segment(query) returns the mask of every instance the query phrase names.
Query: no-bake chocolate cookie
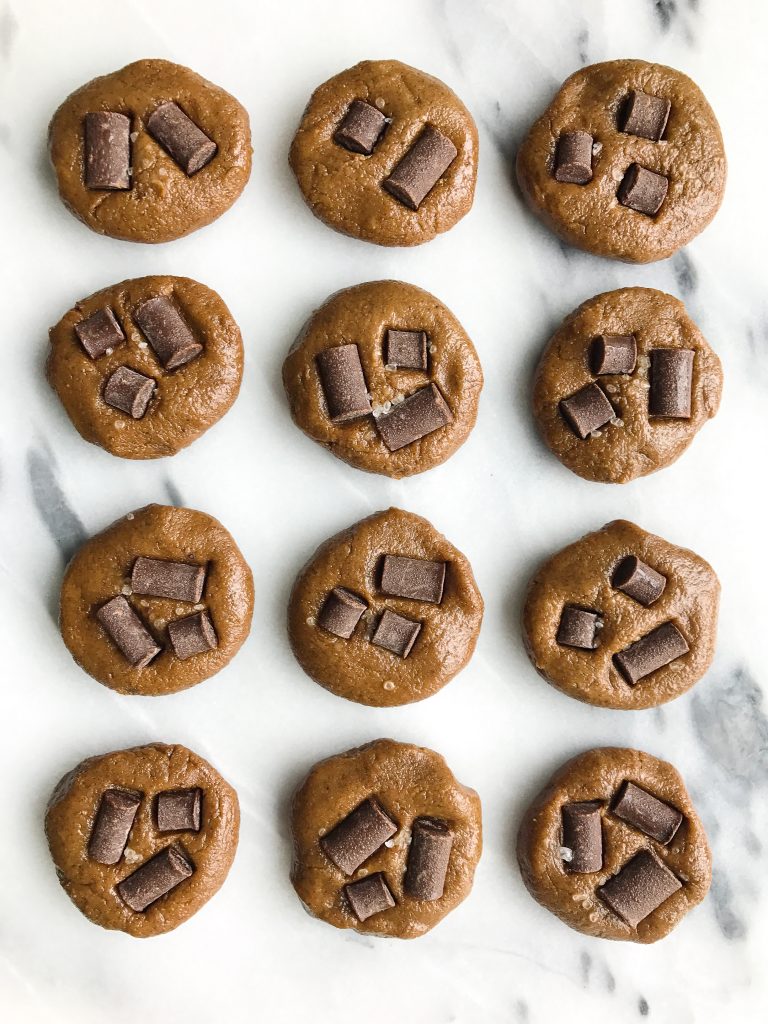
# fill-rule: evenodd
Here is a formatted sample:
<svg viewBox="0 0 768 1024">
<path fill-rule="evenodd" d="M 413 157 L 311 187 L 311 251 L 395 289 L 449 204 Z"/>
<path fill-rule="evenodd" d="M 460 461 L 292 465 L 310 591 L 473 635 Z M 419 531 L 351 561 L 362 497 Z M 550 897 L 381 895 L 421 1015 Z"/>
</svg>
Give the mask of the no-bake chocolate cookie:
<svg viewBox="0 0 768 1024">
<path fill-rule="evenodd" d="M 517 176 L 524 196 L 536 214 L 566 242 L 592 253 L 631 262 L 642 263 L 669 257 L 702 231 L 715 215 L 723 198 L 726 176 L 726 161 L 721 133 L 715 115 L 697 85 L 677 70 L 639 60 L 618 60 L 585 67 L 567 79 L 546 111 L 534 124 L 517 154 Z"/>
<path fill-rule="evenodd" d="M 617 520 L 567 546 L 543 564 L 529 583 L 523 614 L 523 633 L 526 649 L 536 669 L 547 681 L 568 695 L 597 706 L 631 710 L 656 706 L 670 701 L 692 687 L 708 670 L 715 652 L 720 588 L 718 578 L 708 562 L 692 552 L 674 545 L 626 521 Z"/>
<path fill-rule="evenodd" d="M 672 765 L 634 749 L 604 748 L 586 752 L 563 765 L 526 811 L 518 834 L 517 855 L 524 882 L 533 897 L 570 927 L 595 937 L 651 943 L 666 936 L 706 895 L 711 881 L 711 859 L 706 835 L 681 778 Z"/>
</svg>

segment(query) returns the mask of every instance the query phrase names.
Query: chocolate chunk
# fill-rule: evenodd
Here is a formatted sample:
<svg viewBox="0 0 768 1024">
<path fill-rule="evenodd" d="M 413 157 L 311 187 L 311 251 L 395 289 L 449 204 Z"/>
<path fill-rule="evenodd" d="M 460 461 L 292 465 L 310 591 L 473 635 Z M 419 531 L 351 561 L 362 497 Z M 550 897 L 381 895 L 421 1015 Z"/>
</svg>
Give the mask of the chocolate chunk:
<svg viewBox="0 0 768 1024">
<path fill-rule="evenodd" d="M 589 133 L 581 131 L 561 133 L 558 140 L 556 150 L 554 175 L 557 181 L 565 183 L 586 184 L 592 179 L 592 156 L 593 138 Z"/>
<path fill-rule="evenodd" d="M 634 555 L 630 555 L 624 558 L 614 570 L 612 581 L 612 586 L 647 607 L 654 603 L 662 594 L 667 582 L 666 578 Z"/>
<path fill-rule="evenodd" d="M 132 666 L 139 669 L 146 667 L 161 650 L 137 614 L 124 596 L 118 595 L 97 610 L 96 617 L 111 639 Z"/>
<path fill-rule="evenodd" d="M 597 889 L 597 893 L 610 909 L 620 917 L 631 927 L 635 927 L 677 891 L 682 888 L 682 884 L 676 876 L 649 851 L 643 849 L 627 863 L 618 873 Z"/>
<path fill-rule="evenodd" d="M 621 130 L 626 133 L 658 142 L 663 136 L 667 123 L 672 103 L 667 99 L 648 94 L 641 91 L 631 91 L 624 106 Z"/>
<path fill-rule="evenodd" d="M 612 420 L 616 414 L 603 389 L 595 383 L 590 383 L 559 403 L 560 412 L 577 435 L 583 440 Z"/>
<path fill-rule="evenodd" d="M 102 190 L 125 190 L 130 188 L 130 118 L 123 114 L 114 112 L 93 112 L 85 114 L 85 184 L 89 189 Z"/>
<path fill-rule="evenodd" d="M 561 645 L 588 650 L 594 650 L 598 645 L 598 634 L 603 625 L 602 617 L 597 613 L 572 605 L 566 605 L 563 609 L 556 637 L 556 642 Z"/>
<path fill-rule="evenodd" d="M 456 157 L 458 152 L 453 142 L 431 125 L 426 125 L 422 133 L 383 182 L 383 187 L 402 203 L 412 210 L 418 210 L 421 203 Z"/>
<path fill-rule="evenodd" d="M 203 593 L 206 577 L 206 566 L 138 556 L 134 563 L 131 576 L 131 589 L 137 594 L 170 599 L 194 604 L 200 601 Z"/>
<path fill-rule="evenodd" d="M 445 426 L 454 419 L 449 407 L 436 385 L 431 384 L 411 395 L 389 412 L 378 417 L 375 422 L 384 443 L 390 451 L 396 451 Z"/>
<path fill-rule="evenodd" d="M 193 874 L 194 867 L 183 851 L 178 846 L 169 846 L 146 862 L 115 886 L 119 895 L 129 908 L 137 912 L 142 912 L 153 903 L 174 889 Z"/>
<path fill-rule="evenodd" d="M 371 402 L 369 396 L 357 345 L 351 343 L 332 347 L 321 352 L 316 357 L 329 417 L 333 423 L 341 423 L 371 414 Z"/>
<path fill-rule="evenodd" d="M 427 334 L 423 331 L 409 331 L 388 329 L 386 333 L 384 361 L 387 367 L 398 369 L 408 369 L 424 371 L 428 370 Z"/>
<path fill-rule="evenodd" d="M 343 120 L 334 135 L 334 140 L 340 145 L 353 152 L 370 155 L 373 151 L 387 123 L 385 115 L 375 107 L 363 100 L 354 100 L 350 105 Z"/>
<path fill-rule="evenodd" d="M 638 681 L 670 663 L 688 652 L 689 646 L 679 629 L 671 622 L 666 622 L 612 657 L 615 664 L 630 685 L 635 685 Z"/>
<path fill-rule="evenodd" d="M 351 637 L 357 624 L 367 607 L 367 602 L 358 595 L 344 588 L 336 587 L 328 595 L 317 617 L 317 625 L 333 635 L 346 639 Z"/>
<path fill-rule="evenodd" d="M 74 330 L 83 347 L 91 359 L 99 358 L 125 341 L 125 335 L 119 323 L 110 307 L 104 307 L 74 325 Z"/>
<path fill-rule="evenodd" d="M 628 169 L 618 189 L 617 198 L 622 205 L 641 213 L 651 216 L 657 214 L 661 207 L 667 194 L 669 183 L 668 178 L 641 166 L 634 162 Z"/>
<path fill-rule="evenodd" d="M 405 892 L 414 899 L 425 901 L 435 901 L 442 897 L 454 838 L 452 830 L 444 821 L 428 818 L 418 818 L 413 823 L 404 884 Z"/>
<path fill-rule="evenodd" d="M 403 658 L 409 655 L 422 628 L 422 623 L 411 620 L 389 610 L 385 609 L 381 616 L 371 640 L 373 644 L 388 650 Z"/>
<path fill-rule="evenodd" d="M 191 615 L 168 622 L 168 634 L 176 656 L 181 660 L 186 660 L 191 657 L 217 648 L 218 644 L 217 636 L 210 618 L 206 611 L 200 611 Z"/>
<path fill-rule="evenodd" d="M 671 842 L 684 819 L 681 812 L 628 780 L 624 784 L 612 809 L 613 813 L 618 817 L 651 838 L 665 845 Z"/>
<path fill-rule="evenodd" d="M 203 346 L 197 341 L 176 307 L 169 297 L 162 295 L 147 300 L 135 310 L 134 318 L 166 370 L 174 370 L 195 358 L 203 351 Z"/>
<path fill-rule="evenodd" d="M 439 604 L 442 599 L 446 569 L 446 562 L 436 561 L 387 554 L 383 557 L 380 588 L 382 592 L 392 596 Z"/>
<path fill-rule="evenodd" d="M 346 875 L 351 875 L 389 839 L 397 832 L 398 827 L 376 799 L 372 797 L 364 801 L 328 833 L 320 839 L 320 845 L 327 857 Z"/>
<path fill-rule="evenodd" d="M 694 359 L 694 351 L 685 349 L 653 349 L 650 354 L 650 374 L 649 415 L 659 417 L 689 419 L 691 415 L 693 363 Z"/>
<path fill-rule="evenodd" d="M 198 832 L 200 828 L 202 796 L 202 791 L 199 787 L 164 791 L 158 794 L 156 802 L 156 822 L 159 832 L 184 831 Z"/>
<path fill-rule="evenodd" d="M 571 851 L 571 859 L 565 863 L 568 871 L 575 873 L 594 873 L 600 871 L 603 865 L 603 849 L 601 803 L 597 800 L 565 804 L 562 808 L 562 846 Z"/>
<path fill-rule="evenodd" d="M 395 901 L 382 873 L 377 873 L 343 886 L 350 905 L 358 920 L 362 922 L 373 915 L 396 906 Z"/>
<path fill-rule="evenodd" d="M 592 342 L 590 354 L 591 367 L 595 375 L 630 374 L 634 371 L 636 365 L 637 353 L 636 339 L 634 335 L 599 335 Z"/>
<path fill-rule="evenodd" d="M 128 414 L 135 419 L 140 419 L 144 416 L 157 384 L 153 379 L 124 366 L 119 366 L 105 382 L 103 397 L 106 404 Z"/>
<path fill-rule="evenodd" d="M 184 172 L 190 177 L 209 163 L 217 151 L 217 146 L 185 113 L 178 105 L 172 102 L 166 102 L 158 107 L 149 117 L 146 123 L 147 130 L 160 145 L 165 149 Z"/>
<path fill-rule="evenodd" d="M 142 797 L 136 792 L 115 788 L 105 790 L 102 795 L 91 833 L 88 848 L 88 859 L 101 864 L 110 865 L 117 864 L 123 855 Z"/>
</svg>

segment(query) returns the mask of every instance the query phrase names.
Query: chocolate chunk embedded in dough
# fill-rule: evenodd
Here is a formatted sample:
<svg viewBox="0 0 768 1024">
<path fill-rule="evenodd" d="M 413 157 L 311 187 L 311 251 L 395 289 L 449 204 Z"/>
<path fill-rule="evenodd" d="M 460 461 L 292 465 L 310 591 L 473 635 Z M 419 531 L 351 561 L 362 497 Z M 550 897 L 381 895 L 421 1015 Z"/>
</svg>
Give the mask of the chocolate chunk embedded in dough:
<svg viewBox="0 0 768 1024">
<path fill-rule="evenodd" d="M 156 801 L 156 823 L 159 832 L 183 831 L 200 832 L 201 822 L 202 790 L 198 787 L 169 790 L 158 793 Z"/>
<path fill-rule="evenodd" d="M 591 368 L 596 375 L 630 374 L 635 370 L 637 355 L 637 343 L 634 335 L 612 335 L 607 334 L 598 336 L 593 340 L 590 350 L 590 356 Z"/>
<path fill-rule="evenodd" d="M 648 836 L 665 845 L 671 843 L 683 820 L 683 813 L 632 782 L 626 781 L 612 807 L 613 814 Z"/>
<path fill-rule="evenodd" d="M 602 617 L 597 613 L 572 605 L 567 605 L 563 608 L 556 637 L 557 643 L 564 646 L 589 650 L 594 650 L 598 644 L 598 634 L 603 625 Z"/>
<path fill-rule="evenodd" d="M 411 620 L 394 612 L 389 609 L 385 609 L 381 616 L 371 641 L 375 645 L 390 651 L 402 658 L 407 658 L 411 652 L 422 628 L 422 623 Z"/>
<path fill-rule="evenodd" d="M 408 599 L 440 604 L 443 592 L 446 570 L 446 562 L 387 554 L 383 557 L 381 575 L 381 590 L 385 594 Z"/>
<path fill-rule="evenodd" d="M 603 847 L 601 801 L 583 801 L 564 804 L 562 808 L 562 846 L 570 852 L 570 859 L 563 857 L 566 869 L 575 873 L 594 873 L 600 871 L 603 865 Z"/>
<path fill-rule="evenodd" d="M 89 112 L 85 117 L 85 183 L 89 189 L 102 190 L 125 190 L 131 188 L 130 167 L 130 118 L 120 112 Z"/>
<path fill-rule="evenodd" d="M 387 120 L 384 114 L 374 106 L 361 100 L 353 100 L 349 107 L 339 127 L 334 134 L 334 140 L 339 144 L 352 152 L 368 155 L 372 153 L 380 137 L 386 126 Z"/>
<path fill-rule="evenodd" d="M 165 369 L 169 371 L 176 369 L 196 358 L 203 350 L 203 345 L 196 339 L 174 303 L 168 296 L 160 295 L 143 302 L 134 312 L 134 319 L 154 350 Z"/>
<path fill-rule="evenodd" d="M 334 635 L 346 639 L 351 637 L 358 622 L 367 608 L 367 602 L 358 595 L 342 587 L 335 587 L 327 596 L 318 615 L 317 623 L 321 628 Z"/>
<path fill-rule="evenodd" d="M 192 564 L 139 556 L 134 562 L 131 575 L 131 589 L 137 594 L 171 599 L 196 604 L 201 600 L 205 584 L 207 568 L 205 565 Z"/>
<path fill-rule="evenodd" d="M 425 331 L 412 331 L 388 329 L 386 333 L 384 359 L 385 365 L 389 368 L 418 370 L 426 372 L 428 368 L 427 335 Z"/>
<path fill-rule="evenodd" d="M 648 850 L 642 850 L 615 875 L 596 891 L 605 904 L 633 929 L 683 886 L 680 880 Z"/>
<path fill-rule="evenodd" d="M 605 393 L 600 386 L 591 382 L 575 393 L 560 401 L 559 406 L 561 413 L 576 434 L 583 440 L 612 420 L 617 415 Z"/>
<path fill-rule="evenodd" d="M 565 183 L 586 184 L 592 179 L 592 156 L 593 138 L 589 133 L 581 131 L 562 133 L 558 140 L 555 157 L 554 174 L 557 181 Z"/>
<path fill-rule="evenodd" d="M 145 414 L 156 388 L 156 383 L 154 379 L 137 372 L 125 366 L 119 366 L 105 382 L 103 397 L 106 404 L 128 414 L 134 419 L 141 419 Z"/>
<path fill-rule="evenodd" d="M 169 846 L 146 862 L 119 883 L 116 888 L 121 898 L 133 911 L 143 912 L 153 903 L 170 892 L 193 874 L 194 866 L 180 847 Z"/>
<path fill-rule="evenodd" d="M 331 830 L 320 839 L 320 845 L 327 857 L 345 874 L 351 875 L 389 839 L 397 832 L 398 826 L 374 797 L 365 800 Z"/>
<path fill-rule="evenodd" d="M 125 597 L 118 595 L 98 609 L 96 617 L 111 639 L 129 663 L 136 669 L 143 669 L 159 654 L 161 649 Z"/>
<path fill-rule="evenodd" d="M 91 359 L 96 359 L 110 352 L 125 341 L 125 335 L 111 308 L 105 307 L 99 309 L 74 325 L 74 330 L 83 347 Z"/>
<path fill-rule="evenodd" d="M 647 608 L 660 598 L 666 586 L 667 578 L 634 555 L 629 555 L 623 559 L 615 569 L 612 579 L 612 586 L 637 601 Z"/>
<path fill-rule="evenodd" d="M 404 884 L 404 890 L 411 898 L 424 901 L 434 901 L 442 898 L 454 839 L 453 832 L 446 822 L 429 818 L 418 818 L 413 823 Z"/>
<path fill-rule="evenodd" d="M 141 793 L 115 788 L 110 788 L 103 792 L 91 833 L 88 846 L 88 856 L 90 860 L 107 865 L 118 864 L 127 845 L 131 830 L 142 799 Z"/>
<path fill-rule="evenodd" d="M 329 417 L 333 423 L 342 423 L 371 414 L 371 404 L 357 344 L 352 344 L 338 345 L 317 354 L 317 362 Z"/>
<path fill-rule="evenodd" d="M 176 103 L 168 102 L 157 107 L 149 117 L 146 124 L 148 133 L 165 149 L 184 172 L 190 177 L 211 161 L 217 151 L 217 146 L 187 115 Z"/>
<path fill-rule="evenodd" d="M 690 648 L 685 638 L 674 623 L 666 622 L 626 648 L 614 655 L 614 662 L 628 683 L 633 686 L 640 680 L 666 666 L 688 652 Z"/>
<path fill-rule="evenodd" d="M 353 911 L 360 922 L 364 922 L 370 917 L 396 905 L 394 898 L 385 880 L 384 874 L 380 872 L 343 886 L 350 905 Z"/>
<path fill-rule="evenodd" d="M 383 187 L 402 203 L 416 212 L 427 195 L 446 171 L 458 154 L 458 150 L 451 140 L 436 128 L 428 124 L 420 135 L 383 183 Z"/>
<path fill-rule="evenodd" d="M 691 413 L 694 351 L 687 349 L 664 349 L 660 348 L 651 350 L 649 405 L 649 414 L 654 417 L 690 419 Z"/>
<path fill-rule="evenodd" d="M 626 133 L 658 142 L 662 137 L 667 124 L 671 107 L 671 103 L 669 99 L 648 94 L 638 90 L 634 90 L 630 92 L 624 107 L 621 130 Z"/>
<path fill-rule="evenodd" d="M 376 418 L 376 426 L 386 446 L 392 453 L 428 435 L 452 422 L 453 418 L 450 408 L 436 385 L 431 384 L 411 395 L 389 412 Z"/>
<path fill-rule="evenodd" d="M 205 653 L 218 648 L 218 639 L 209 615 L 206 611 L 200 611 L 191 615 L 168 622 L 168 633 L 174 652 L 179 659 L 185 660 L 199 654 Z"/>
<path fill-rule="evenodd" d="M 669 185 L 668 178 L 636 163 L 632 163 L 626 172 L 617 192 L 618 199 L 621 204 L 631 209 L 649 216 L 655 216 L 659 211 L 666 197 Z"/>
</svg>

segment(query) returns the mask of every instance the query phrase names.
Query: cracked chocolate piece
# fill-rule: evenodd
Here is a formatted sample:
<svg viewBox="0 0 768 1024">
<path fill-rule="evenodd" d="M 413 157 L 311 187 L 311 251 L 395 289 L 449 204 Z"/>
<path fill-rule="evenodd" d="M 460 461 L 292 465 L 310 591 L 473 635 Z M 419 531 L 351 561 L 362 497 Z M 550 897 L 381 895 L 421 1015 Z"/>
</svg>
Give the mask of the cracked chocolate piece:
<svg viewBox="0 0 768 1024">
<path fill-rule="evenodd" d="M 605 393 L 600 386 L 594 383 L 586 385 L 577 392 L 560 401 L 559 406 L 561 413 L 578 437 L 584 440 L 604 426 L 617 415 Z"/>
<path fill-rule="evenodd" d="M 110 406 L 126 413 L 134 419 L 141 419 L 145 414 L 154 393 L 156 386 L 155 380 L 124 366 L 119 366 L 110 376 L 105 383 L 104 392 L 104 401 Z"/>
<path fill-rule="evenodd" d="M 160 652 L 162 648 L 158 645 L 138 615 L 124 596 L 118 595 L 99 608 L 95 614 L 99 622 L 112 641 L 132 667 L 140 670 L 146 667 Z"/>
<path fill-rule="evenodd" d="M 182 170 L 189 176 L 194 175 L 213 159 L 217 151 L 217 144 L 206 135 L 176 103 L 168 102 L 157 107 L 148 118 L 146 124 L 147 131 L 170 155 Z"/>
<path fill-rule="evenodd" d="M 385 608 L 370 641 L 375 645 L 385 649 L 405 659 L 410 654 L 422 628 L 422 623 L 411 620 Z"/>
<path fill-rule="evenodd" d="M 561 133 L 557 143 L 554 168 L 554 175 L 557 181 L 582 185 L 592 180 L 592 156 L 593 138 L 589 133 L 580 131 Z"/>
<path fill-rule="evenodd" d="M 168 634 L 175 654 L 181 660 L 186 660 L 199 654 L 206 653 L 218 647 L 218 639 L 209 614 L 205 611 L 200 611 L 191 615 L 178 619 L 173 620 L 168 623 Z"/>
<path fill-rule="evenodd" d="M 612 579 L 612 586 L 637 601 L 645 607 L 649 607 L 661 597 L 667 582 L 666 577 L 661 574 L 634 555 L 624 557 L 615 570 Z"/>
<path fill-rule="evenodd" d="M 357 344 L 338 345 L 318 353 L 317 362 L 323 391 L 330 420 L 333 424 L 343 423 L 371 414 L 371 404 Z"/>
<path fill-rule="evenodd" d="M 167 790 L 158 793 L 156 800 L 156 823 L 159 832 L 187 831 L 200 832 L 201 822 L 202 790 L 198 787 L 181 789 Z"/>
<path fill-rule="evenodd" d="M 88 844 L 88 856 L 90 860 L 106 865 L 116 865 L 121 859 L 129 838 L 142 798 L 140 793 L 114 788 L 110 788 L 103 792 Z"/>
<path fill-rule="evenodd" d="M 600 871 L 603 865 L 603 847 L 601 801 L 582 801 L 564 804 L 562 808 L 562 845 L 570 854 L 570 860 L 564 857 L 566 870 L 577 873 L 594 873 Z"/>
<path fill-rule="evenodd" d="M 85 114 L 85 183 L 89 189 L 100 190 L 126 190 L 131 188 L 130 165 L 130 118 L 121 113 L 105 111 Z"/>
<path fill-rule="evenodd" d="M 654 417 L 691 419 L 693 366 L 695 352 L 688 349 L 666 349 L 660 348 L 651 350 L 649 405 L 649 414 Z"/>
<path fill-rule="evenodd" d="M 74 331 L 83 347 L 92 360 L 109 353 L 125 341 L 125 335 L 111 308 L 107 306 L 99 309 L 74 325 Z"/>
<path fill-rule="evenodd" d="M 606 334 L 597 336 L 593 341 L 590 350 L 592 371 L 598 376 L 619 374 L 621 375 L 630 374 L 635 370 L 637 358 L 637 342 L 634 335 L 612 335 Z"/>
<path fill-rule="evenodd" d="M 630 781 L 626 781 L 612 807 L 613 814 L 651 838 L 664 845 L 668 845 L 674 837 L 683 821 L 681 812 Z"/>
<path fill-rule="evenodd" d="M 621 128 L 623 132 L 658 142 L 662 137 L 667 124 L 671 107 L 671 103 L 669 99 L 648 94 L 638 90 L 632 90 L 629 95 L 624 107 Z"/>
<path fill-rule="evenodd" d="M 344 639 L 350 639 L 361 617 L 367 608 L 367 602 L 358 595 L 342 587 L 335 587 L 328 595 L 324 602 L 317 619 L 318 626 L 330 633 Z"/>
<path fill-rule="evenodd" d="M 171 599 L 191 603 L 198 603 L 202 597 L 206 578 L 207 566 L 139 556 L 134 560 L 131 576 L 131 586 L 133 593 L 137 594 Z"/>
<path fill-rule="evenodd" d="M 175 304 L 168 296 L 160 295 L 143 302 L 134 312 L 134 319 L 147 339 L 165 369 L 169 371 L 177 369 L 199 356 L 203 351 L 203 346 L 194 336 Z"/>
<path fill-rule="evenodd" d="M 665 176 L 655 172 L 634 162 L 627 170 L 617 192 L 617 198 L 623 206 L 649 216 L 655 216 L 659 211 L 666 197 L 669 185 L 669 179 Z"/>
<path fill-rule="evenodd" d="M 444 891 L 454 837 L 452 830 L 446 822 L 425 817 L 416 819 L 413 823 L 404 884 L 404 889 L 407 895 L 414 899 L 424 901 L 434 901 L 442 898 Z"/>
<path fill-rule="evenodd" d="M 379 416 L 375 421 L 377 429 L 384 443 L 390 452 L 394 452 L 436 431 L 452 422 L 453 418 L 450 408 L 436 385 L 431 384 L 411 395 L 389 412 Z"/>
<path fill-rule="evenodd" d="M 351 875 L 397 832 L 398 827 L 376 798 L 370 797 L 361 803 L 329 832 L 321 837 L 320 844 L 324 853 L 345 875 Z"/>
<path fill-rule="evenodd" d="M 425 331 L 398 330 L 388 329 L 386 333 L 384 360 L 386 366 L 395 369 L 404 369 L 422 371 L 426 372 L 428 368 L 428 339 Z"/>
<path fill-rule="evenodd" d="M 362 923 L 372 916 L 380 913 L 395 906 L 396 902 L 387 884 L 383 873 L 376 873 L 344 886 L 345 894 L 356 917 Z"/>
<path fill-rule="evenodd" d="M 339 127 L 334 134 L 334 140 L 340 145 L 353 152 L 368 155 L 372 153 L 380 137 L 386 126 L 387 120 L 384 114 L 374 106 L 364 101 L 357 99 L 352 101 Z"/>
<path fill-rule="evenodd" d="M 169 846 L 146 862 L 119 883 L 116 888 L 120 896 L 130 909 L 136 912 L 143 912 L 152 904 L 173 890 L 194 873 L 194 866 L 181 848 L 174 846 Z"/>
<path fill-rule="evenodd" d="M 615 875 L 596 891 L 607 906 L 631 927 L 635 928 L 683 886 L 680 880 L 648 850 L 642 850 Z"/>
<path fill-rule="evenodd" d="M 383 182 L 383 187 L 408 208 L 416 211 L 429 193 L 445 173 L 458 154 L 457 148 L 449 138 L 432 125 L 427 124 L 421 134 Z"/>
<path fill-rule="evenodd" d="M 643 679 L 688 653 L 690 648 L 685 638 L 673 622 L 665 622 L 640 639 L 614 655 L 614 662 L 629 685 L 635 685 Z"/>
<path fill-rule="evenodd" d="M 436 604 L 440 604 L 442 599 L 446 570 L 446 562 L 386 554 L 382 560 L 381 579 L 380 587 L 382 592 L 387 595 Z"/>
<path fill-rule="evenodd" d="M 563 608 L 556 636 L 557 643 L 563 646 L 589 650 L 594 650 L 598 645 L 599 632 L 603 625 L 602 617 L 598 613 L 572 605 L 567 605 Z"/>
</svg>

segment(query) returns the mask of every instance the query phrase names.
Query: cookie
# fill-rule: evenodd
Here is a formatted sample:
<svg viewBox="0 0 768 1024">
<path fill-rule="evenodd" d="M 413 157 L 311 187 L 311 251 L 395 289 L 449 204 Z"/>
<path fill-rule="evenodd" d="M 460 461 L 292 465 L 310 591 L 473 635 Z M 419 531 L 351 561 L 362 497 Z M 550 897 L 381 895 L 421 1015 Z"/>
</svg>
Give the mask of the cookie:
<svg viewBox="0 0 768 1024">
<path fill-rule="evenodd" d="M 248 636 L 254 606 L 253 580 L 250 570 L 229 532 L 215 518 L 191 509 L 151 505 L 130 513 L 84 543 L 69 564 L 63 580 L 60 599 L 60 628 L 65 644 L 80 667 L 104 685 L 123 694 L 162 695 L 181 691 L 213 676 L 230 662 Z"/>
<path fill-rule="evenodd" d="M 290 150 L 290 164 L 307 204 L 320 221 L 345 234 L 384 246 L 411 246 L 420 244 L 453 227 L 472 207 L 477 172 L 478 137 L 474 119 L 458 97 L 440 80 L 395 60 L 365 61 L 333 77 L 315 90 L 305 111 Z"/>
<path fill-rule="evenodd" d="M 464 442 L 475 424 L 483 374 L 475 348 L 457 319 L 438 299 L 420 288 L 398 281 L 375 281 L 348 288 L 332 295 L 309 319 L 283 365 L 283 379 L 292 417 L 303 432 L 355 468 L 399 478 L 423 472 L 447 460 Z"/>
<path fill-rule="evenodd" d="M 680 776 L 672 765 L 637 750 L 602 747 L 577 756 L 562 766 L 524 814 L 517 838 L 517 856 L 525 885 L 535 900 L 573 929 L 594 937 L 648 943 L 664 938 L 707 894 L 711 879 L 711 859 L 706 834 Z"/>
<path fill-rule="evenodd" d="M 291 877 L 296 892 L 309 913 L 339 928 L 350 928 L 366 934 L 412 939 L 426 933 L 468 896 L 482 849 L 481 803 L 476 791 L 460 785 L 440 755 L 423 747 L 382 739 L 318 762 L 293 797 L 292 812 L 293 859 Z"/>
<path fill-rule="evenodd" d="M 203 434 L 227 412 L 239 394 L 243 370 L 243 345 L 240 330 L 222 299 L 212 289 L 185 277 L 151 276 L 120 282 L 76 303 L 51 330 L 46 376 L 81 436 L 115 455 L 136 460 L 171 456 Z"/>
<path fill-rule="evenodd" d="M 568 315 L 545 347 L 536 372 L 533 393 L 533 414 L 543 441 L 566 467 L 585 479 L 609 483 L 624 483 L 670 465 L 685 451 L 702 425 L 718 412 L 723 384 L 721 363 L 679 300 L 653 288 L 624 288 L 594 296 Z"/>
<path fill-rule="evenodd" d="M 170 931 L 194 915 L 223 885 L 237 849 L 240 817 L 237 793 L 210 764 L 183 746 L 157 743 L 88 758 L 67 774 L 55 787 L 45 815 L 45 831 L 60 883 L 77 908 L 96 925 L 144 938 Z"/>
<path fill-rule="evenodd" d="M 591 705 L 632 711 L 664 704 L 690 689 L 707 672 L 715 653 L 720 587 L 715 571 L 703 558 L 620 519 L 564 548 L 541 566 L 528 585 L 523 614 L 523 635 L 526 649 L 537 671 L 559 690 Z"/>
<path fill-rule="evenodd" d="M 98 233 L 125 240 L 154 243 L 174 240 L 210 223 L 227 211 L 240 195 L 250 175 L 252 151 L 248 113 L 233 96 L 186 68 L 161 59 L 139 60 L 111 74 L 94 79 L 70 95 L 56 111 L 49 126 L 49 149 L 62 201 L 77 218 Z"/>
<path fill-rule="evenodd" d="M 542 116 L 532 126 L 517 155 L 517 176 L 523 194 L 533 211 L 565 242 L 595 254 L 635 263 L 644 263 L 669 257 L 699 234 L 711 222 L 723 199 L 726 177 L 726 160 L 721 132 L 716 117 L 697 85 L 677 70 L 639 60 L 619 60 L 587 66 L 568 78 Z"/>
<path fill-rule="evenodd" d="M 346 699 L 378 707 L 397 706 L 425 699 L 442 688 L 465 666 L 473 654 L 482 621 L 483 603 L 468 560 L 423 518 L 393 507 L 368 517 L 322 543 L 295 581 L 289 601 L 288 626 L 291 648 L 302 667 L 318 684 Z"/>
</svg>

